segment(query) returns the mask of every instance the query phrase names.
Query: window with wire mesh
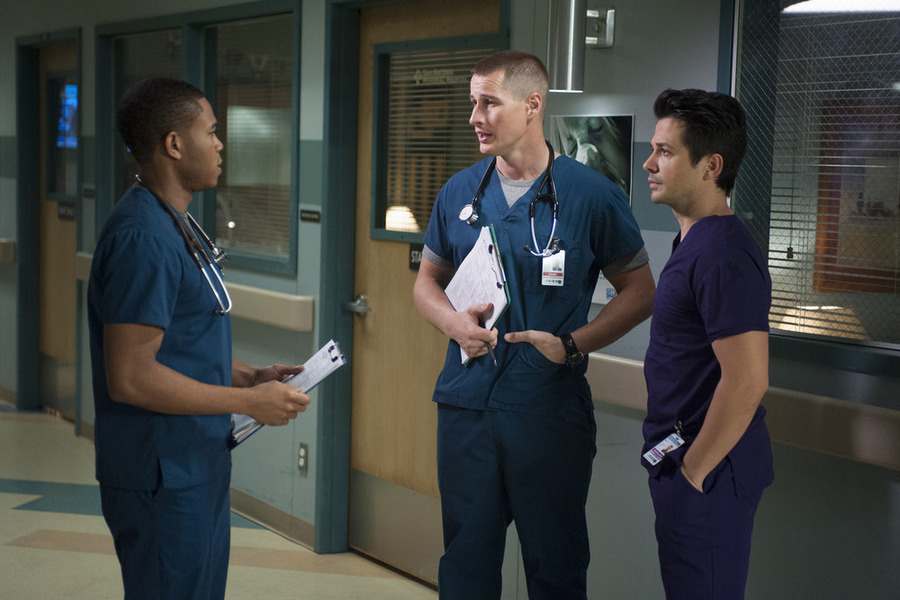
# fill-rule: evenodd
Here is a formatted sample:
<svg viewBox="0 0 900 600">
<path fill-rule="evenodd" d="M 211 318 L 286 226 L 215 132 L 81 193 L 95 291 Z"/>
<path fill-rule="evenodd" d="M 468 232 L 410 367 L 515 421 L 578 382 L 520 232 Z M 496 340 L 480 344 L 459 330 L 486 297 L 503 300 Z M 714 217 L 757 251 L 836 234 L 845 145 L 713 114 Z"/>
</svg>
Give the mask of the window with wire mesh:
<svg viewBox="0 0 900 600">
<path fill-rule="evenodd" d="M 115 66 L 114 75 L 114 99 L 119 99 L 127 89 L 136 83 L 148 77 L 161 77 L 180 78 L 182 69 L 182 32 L 178 28 L 153 32 L 124 35 L 114 39 L 113 50 Z M 115 198 L 119 198 L 135 181 L 135 177 L 138 172 L 137 164 L 118 135 L 115 142 L 117 147 L 116 170 L 117 176 Z"/>
<path fill-rule="evenodd" d="M 422 235 L 427 227 L 436 195 L 450 176 L 482 158 L 472 128 L 468 122 L 471 111 L 469 83 L 472 68 L 478 60 L 496 51 L 496 47 L 477 47 L 458 49 L 434 48 L 394 51 L 384 51 L 375 59 L 379 65 L 376 81 L 383 99 L 376 101 L 377 127 L 374 143 L 375 170 L 373 179 L 375 187 L 374 228 L 393 232 L 403 232 Z"/>
<path fill-rule="evenodd" d="M 285 14 L 219 24 L 207 29 L 206 36 L 214 36 L 216 51 L 215 106 L 218 124 L 217 133 L 223 144 L 223 175 L 216 190 L 216 243 L 224 248 L 281 259 L 289 257 L 291 240 L 291 206 L 290 193 L 292 158 L 292 133 L 293 15 Z"/>
<path fill-rule="evenodd" d="M 773 304 L 770 316 L 772 332 L 900 348 L 900 1 L 881 0 L 892 12 L 861 12 L 793 14 L 780 10 L 788 1 L 748 0 L 742 6 L 737 91 L 748 117 L 748 149 L 734 195 L 735 206 L 767 253 L 773 284 Z"/>
</svg>

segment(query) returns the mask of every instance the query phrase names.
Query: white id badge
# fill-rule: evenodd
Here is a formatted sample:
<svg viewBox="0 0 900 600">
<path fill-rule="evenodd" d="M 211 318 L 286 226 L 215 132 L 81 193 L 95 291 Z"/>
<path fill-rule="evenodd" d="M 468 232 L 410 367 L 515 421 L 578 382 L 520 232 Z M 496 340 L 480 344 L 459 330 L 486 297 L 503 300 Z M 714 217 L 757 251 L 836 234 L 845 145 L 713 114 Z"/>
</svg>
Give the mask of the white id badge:
<svg viewBox="0 0 900 600">
<path fill-rule="evenodd" d="M 665 456 L 669 452 L 676 449 L 684 444 L 684 440 L 676 433 L 672 433 L 666 438 L 644 454 L 643 457 L 650 465 L 654 466 L 660 462 Z"/>
<path fill-rule="evenodd" d="M 542 286 L 563 286 L 564 280 L 565 258 L 565 250 L 560 250 L 554 254 L 542 258 Z"/>
</svg>

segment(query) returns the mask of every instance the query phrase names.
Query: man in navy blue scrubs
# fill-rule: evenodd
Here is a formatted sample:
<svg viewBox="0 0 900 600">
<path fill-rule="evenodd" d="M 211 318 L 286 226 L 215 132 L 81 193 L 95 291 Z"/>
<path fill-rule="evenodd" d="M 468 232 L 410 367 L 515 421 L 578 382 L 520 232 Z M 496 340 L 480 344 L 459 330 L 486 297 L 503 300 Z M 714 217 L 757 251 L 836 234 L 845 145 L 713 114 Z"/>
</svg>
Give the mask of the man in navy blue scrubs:
<svg viewBox="0 0 900 600">
<path fill-rule="evenodd" d="M 650 472 L 650 490 L 656 514 L 656 531 L 663 582 L 668 600 L 742 599 L 747 577 L 753 519 L 764 488 L 773 481 L 771 448 L 760 401 L 768 386 L 768 315 L 771 299 L 771 283 L 765 259 L 746 227 L 731 211 L 726 198 L 732 189 L 746 145 L 745 117 L 739 102 L 730 96 L 696 90 L 665 90 L 653 105 L 658 121 L 644 169 L 648 171 L 652 202 L 671 206 L 680 227 L 669 259 L 659 278 L 645 367 L 648 395 L 642 463 Z"/>
<path fill-rule="evenodd" d="M 500 597 L 502 564 L 508 525 L 515 520 L 523 557 L 529 596 L 533 600 L 585 599 L 589 552 L 585 506 L 596 447 L 592 397 L 586 380 L 584 355 L 613 342 L 651 314 L 654 285 L 640 232 L 622 190 L 594 170 L 554 152 L 545 141 L 542 127 L 548 92 L 547 73 L 539 59 L 525 52 L 503 51 L 477 63 L 470 84 L 472 123 L 485 159 L 451 177 L 436 198 L 414 292 L 416 304 L 426 319 L 450 338 L 445 364 L 435 386 L 434 399 L 438 404 L 438 475 L 442 506 L 445 552 L 439 566 L 439 590 L 442 600 L 494 600 Z M 443 291 L 484 226 L 494 227 L 512 302 L 490 332 L 479 323 L 494 310 L 491 304 L 477 304 L 457 313 Z M 586 319 L 600 271 L 619 292 L 592 321 Z M 554 190 L 560 212 L 552 241 L 551 199 L 535 197 Z M 537 243 L 532 237 L 529 209 L 533 204 Z M 468 368 L 462 365 L 460 348 L 470 357 Z M 486 171 L 485 185 L 471 207 Z M 488 354 L 488 345 L 494 350 L 497 365 Z M 547 247 L 547 256 L 533 255 Z"/>
<path fill-rule="evenodd" d="M 181 220 L 199 252 L 208 252 L 185 215 L 193 193 L 216 186 L 221 170 L 220 143 L 211 106 L 197 87 L 174 79 L 150 79 L 136 84 L 123 95 L 116 115 L 120 133 L 139 166 L 139 182 L 121 197 L 101 232 L 93 259 L 88 296 L 95 411 L 96 465 L 104 516 L 113 536 L 122 571 L 126 599 L 220 599 L 224 597 L 229 553 L 230 527 L 229 489 L 231 465 L 229 446 L 232 413 L 249 414 L 266 425 L 285 425 L 307 407 L 309 397 L 279 380 L 301 368 L 276 365 L 259 370 L 231 358 L 231 332 L 225 291 L 214 262 L 205 266 L 206 276 L 194 262 L 175 219 Z"/>
</svg>

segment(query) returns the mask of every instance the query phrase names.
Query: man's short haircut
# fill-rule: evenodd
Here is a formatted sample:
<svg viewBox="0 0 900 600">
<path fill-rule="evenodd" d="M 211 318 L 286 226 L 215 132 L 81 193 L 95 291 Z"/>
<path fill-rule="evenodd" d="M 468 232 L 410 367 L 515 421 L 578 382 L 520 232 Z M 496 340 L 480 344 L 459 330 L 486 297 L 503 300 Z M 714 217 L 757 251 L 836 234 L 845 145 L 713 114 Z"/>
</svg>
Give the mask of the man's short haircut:
<svg viewBox="0 0 900 600">
<path fill-rule="evenodd" d="M 504 87 L 518 100 L 522 100 L 532 93 L 539 93 L 545 102 L 548 94 L 548 74 L 544 65 L 539 58 L 526 52 L 514 50 L 504 50 L 488 56 L 476 63 L 472 70 L 473 75 L 484 76 L 502 70 L 504 74 Z"/>
<path fill-rule="evenodd" d="M 185 133 L 203 110 L 198 100 L 204 97 L 203 92 L 193 85 L 181 80 L 166 78 L 147 78 L 133 85 L 124 93 L 118 104 L 116 116 L 117 127 L 127 147 L 140 165 L 149 161 L 158 144 L 162 143 L 166 136 L 172 132 Z"/>
<path fill-rule="evenodd" d="M 746 149 L 746 123 L 744 111 L 736 99 L 726 94 L 695 89 L 676 90 L 668 89 L 660 94 L 654 104 L 654 112 L 658 119 L 671 118 L 681 121 L 684 125 L 683 141 L 689 152 L 692 164 L 695 165 L 705 156 L 716 153 L 723 157 L 723 169 L 716 181 L 717 186 L 729 194 L 733 188 L 738 171 Z"/>
</svg>

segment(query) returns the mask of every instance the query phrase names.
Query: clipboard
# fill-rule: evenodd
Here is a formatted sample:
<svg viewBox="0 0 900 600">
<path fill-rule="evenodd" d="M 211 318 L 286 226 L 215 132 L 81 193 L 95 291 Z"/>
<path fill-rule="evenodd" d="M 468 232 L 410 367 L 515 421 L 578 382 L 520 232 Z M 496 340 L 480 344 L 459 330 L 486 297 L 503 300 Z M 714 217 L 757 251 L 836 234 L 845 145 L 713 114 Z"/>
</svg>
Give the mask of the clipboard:
<svg viewBox="0 0 900 600">
<path fill-rule="evenodd" d="M 303 364 L 304 368 L 301 372 L 286 378 L 283 382 L 302 389 L 305 393 L 309 392 L 328 376 L 344 365 L 347 361 L 340 348 L 339 344 L 333 340 L 330 340 Z M 228 441 L 229 448 L 233 449 L 244 441 L 264 425 L 249 415 L 232 414 L 232 433 Z"/>
<path fill-rule="evenodd" d="M 456 272 L 444 291 L 455 310 L 463 311 L 473 304 L 484 303 L 493 303 L 493 313 L 484 320 L 484 327 L 490 330 L 509 305 L 510 295 L 493 225 L 483 226 L 474 245 L 457 269 Z M 466 365 L 470 359 L 461 347 L 461 362 Z"/>
</svg>

